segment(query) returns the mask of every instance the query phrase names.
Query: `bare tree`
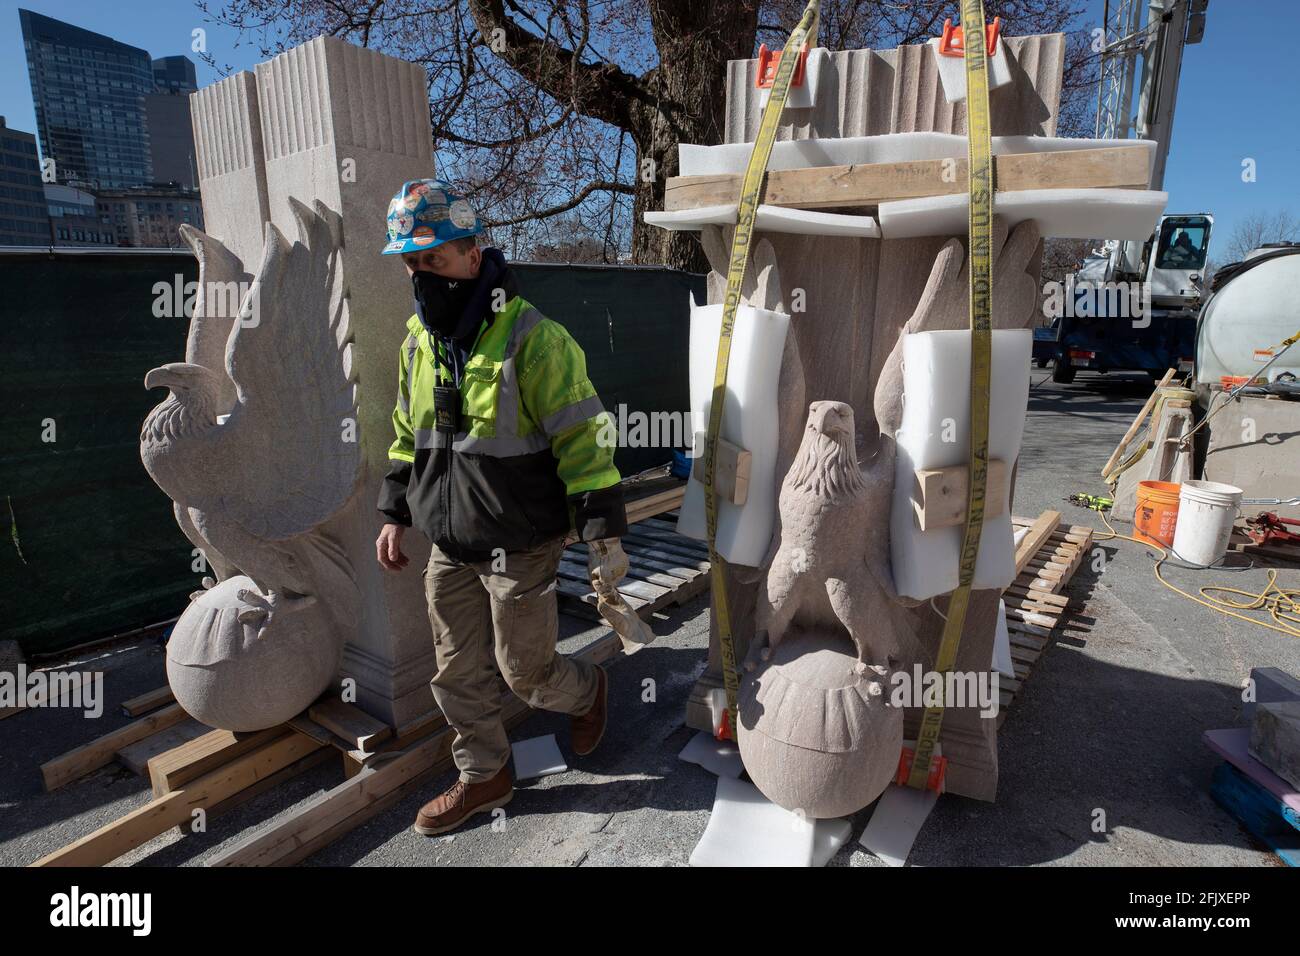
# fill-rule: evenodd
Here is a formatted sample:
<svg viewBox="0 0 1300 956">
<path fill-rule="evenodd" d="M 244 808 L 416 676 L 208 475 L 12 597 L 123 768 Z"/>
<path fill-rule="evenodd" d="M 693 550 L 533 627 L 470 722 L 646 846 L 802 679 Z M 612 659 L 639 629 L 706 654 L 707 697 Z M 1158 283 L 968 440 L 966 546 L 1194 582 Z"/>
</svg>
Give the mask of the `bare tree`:
<svg viewBox="0 0 1300 956">
<path fill-rule="evenodd" d="M 1279 209 L 1272 211 L 1254 211 L 1238 222 L 1229 240 L 1224 253 L 1227 262 L 1242 261 L 1250 251 L 1268 243 L 1300 241 L 1300 218 L 1288 210 Z"/>
<path fill-rule="evenodd" d="M 726 61 L 753 56 L 759 40 L 778 46 L 801 14 L 806 0 L 195 0 L 212 19 L 235 28 L 267 57 L 323 33 L 423 64 L 427 73 L 438 172 L 473 196 L 494 241 L 514 257 L 553 241 L 546 221 L 559 217 L 598 237 L 605 260 L 657 263 L 698 271 L 707 267 L 694 235 L 645 227 L 642 213 L 662 207 L 666 179 L 677 174 L 678 143 L 720 143 L 724 119 Z M 890 48 L 939 34 L 945 17 L 959 18 L 958 0 L 824 0 L 818 42 L 835 49 L 861 47 Z M 1001 16 L 1008 35 L 1071 30 L 1059 127 L 1064 136 L 1090 131 L 1089 103 L 1097 64 L 1086 43 L 1092 23 L 1081 20 L 1084 0 L 989 0 L 987 16 Z M 222 69 L 209 53 L 204 59 Z"/>
</svg>

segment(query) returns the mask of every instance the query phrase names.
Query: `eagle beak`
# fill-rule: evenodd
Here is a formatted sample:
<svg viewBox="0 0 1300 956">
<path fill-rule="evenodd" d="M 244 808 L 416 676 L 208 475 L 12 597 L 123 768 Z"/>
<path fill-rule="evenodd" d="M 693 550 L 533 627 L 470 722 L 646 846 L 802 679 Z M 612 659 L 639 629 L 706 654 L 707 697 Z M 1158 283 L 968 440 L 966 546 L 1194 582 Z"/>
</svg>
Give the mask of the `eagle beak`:
<svg viewBox="0 0 1300 956">
<path fill-rule="evenodd" d="M 187 363 L 169 363 L 160 367 L 155 368 L 146 373 L 144 380 L 144 388 L 166 387 L 173 390 L 188 387 L 195 378 L 195 373 L 200 367 Z"/>
</svg>

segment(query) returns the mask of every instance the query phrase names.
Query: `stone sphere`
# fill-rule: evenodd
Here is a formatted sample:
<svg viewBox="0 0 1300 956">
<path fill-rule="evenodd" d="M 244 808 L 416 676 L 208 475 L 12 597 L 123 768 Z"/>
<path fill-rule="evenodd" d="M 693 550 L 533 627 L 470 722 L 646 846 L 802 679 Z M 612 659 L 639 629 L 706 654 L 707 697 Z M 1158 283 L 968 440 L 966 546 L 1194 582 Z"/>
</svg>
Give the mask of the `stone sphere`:
<svg viewBox="0 0 1300 956">
<path fill-rule="evenodd" d="M 167 646 L 167 676 L 177 702 L 193 718 L 213 728 L 242 732 L 261 730 L 281 724 L 302 712 L 324 692 L 337 673 L 341 658 L 341 644 L 328 636 L 335 632 L 319 602 L 295 609 L 277 608 L 259 622 L 241 623 L 238 613 L 253 606 L 238 596 L 241 589 L 257 590 L 251 578 L 238 575 L 221 582 L 194 599 L 175 625 Z"/>
<path fill-rule="evenodd" d="M 846 635 L 817 632 L 788 635 L 775 649 L 769 659 L 743 675 L 738 698 L 738 744 L 746 770 L 757 788 L 772 802 L 812 819 L 848 816 L 873 802 L 895 776 L 903 740 L 903 709 L 890 706 L 887 678 L 870 671 L 859 676 L 853 647 Z"/>
</svg>

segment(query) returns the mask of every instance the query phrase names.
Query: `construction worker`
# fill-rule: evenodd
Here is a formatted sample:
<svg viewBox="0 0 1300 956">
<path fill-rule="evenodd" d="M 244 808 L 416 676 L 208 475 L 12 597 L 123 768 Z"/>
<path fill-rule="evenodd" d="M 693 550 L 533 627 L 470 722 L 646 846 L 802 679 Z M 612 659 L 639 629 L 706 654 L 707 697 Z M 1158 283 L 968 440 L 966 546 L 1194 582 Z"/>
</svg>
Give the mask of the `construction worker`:
<svg viewBox="0 0 1300 956">
<path fill-rule="evenodd" d="M 558 654 L 557 566 L 571 528 L 587 543 L 593 568 L 620 577 L 627 563 L 618 538 L 626 531 L 626 513 L 612 448 L 596 440 L 605 414 L 587 374 L 583 351 L 561 325 L 545 317 L 518 294 L 514 276 L 500 251 L 476 244 L 483 225 L 469 203 L 436 179 L 405 183 L 388 207 L 386 255 L 402 255 L 416 305 L 398 352 L 398 401 L 392 418 L 396 434 L 378 507 L 387 519 L 376 542 L 379 564 L 397 572 L 410 562 L 400 549 L 405 528 L 415 526 L 434 542 L 424 579 L 438 667 L 431 684 L 435 700 L 455 733 L 453 755 L 460 778 L 419 811 L 414 829 L 428 836 L 454 829 L 471 815 L 500 807 L 511 799 L 510 746 L 502 720 L 498 670 L 514 693 L 532 707 L 571 714 L 571 745 L 580 756 L 594 751 L 605 729 L 607 684 L 602 668 Z"/>
</svg>

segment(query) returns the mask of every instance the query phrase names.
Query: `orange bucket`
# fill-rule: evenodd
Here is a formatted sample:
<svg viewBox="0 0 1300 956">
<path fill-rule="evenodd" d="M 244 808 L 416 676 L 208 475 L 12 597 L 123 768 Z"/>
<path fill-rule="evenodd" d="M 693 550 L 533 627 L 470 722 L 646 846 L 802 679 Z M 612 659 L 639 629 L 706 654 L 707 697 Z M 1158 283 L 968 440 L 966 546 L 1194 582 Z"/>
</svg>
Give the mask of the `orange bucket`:
<svg viewBox="0 0 1300 956">
<path fill-rule="evenodd" d="M 1177 521 L 1181 484 L 1155 481 L 1142 481 L 1138 483 L 1134 518 L 1135 538 L 1167 548 L 1172 546 Z"/>
</svg>

